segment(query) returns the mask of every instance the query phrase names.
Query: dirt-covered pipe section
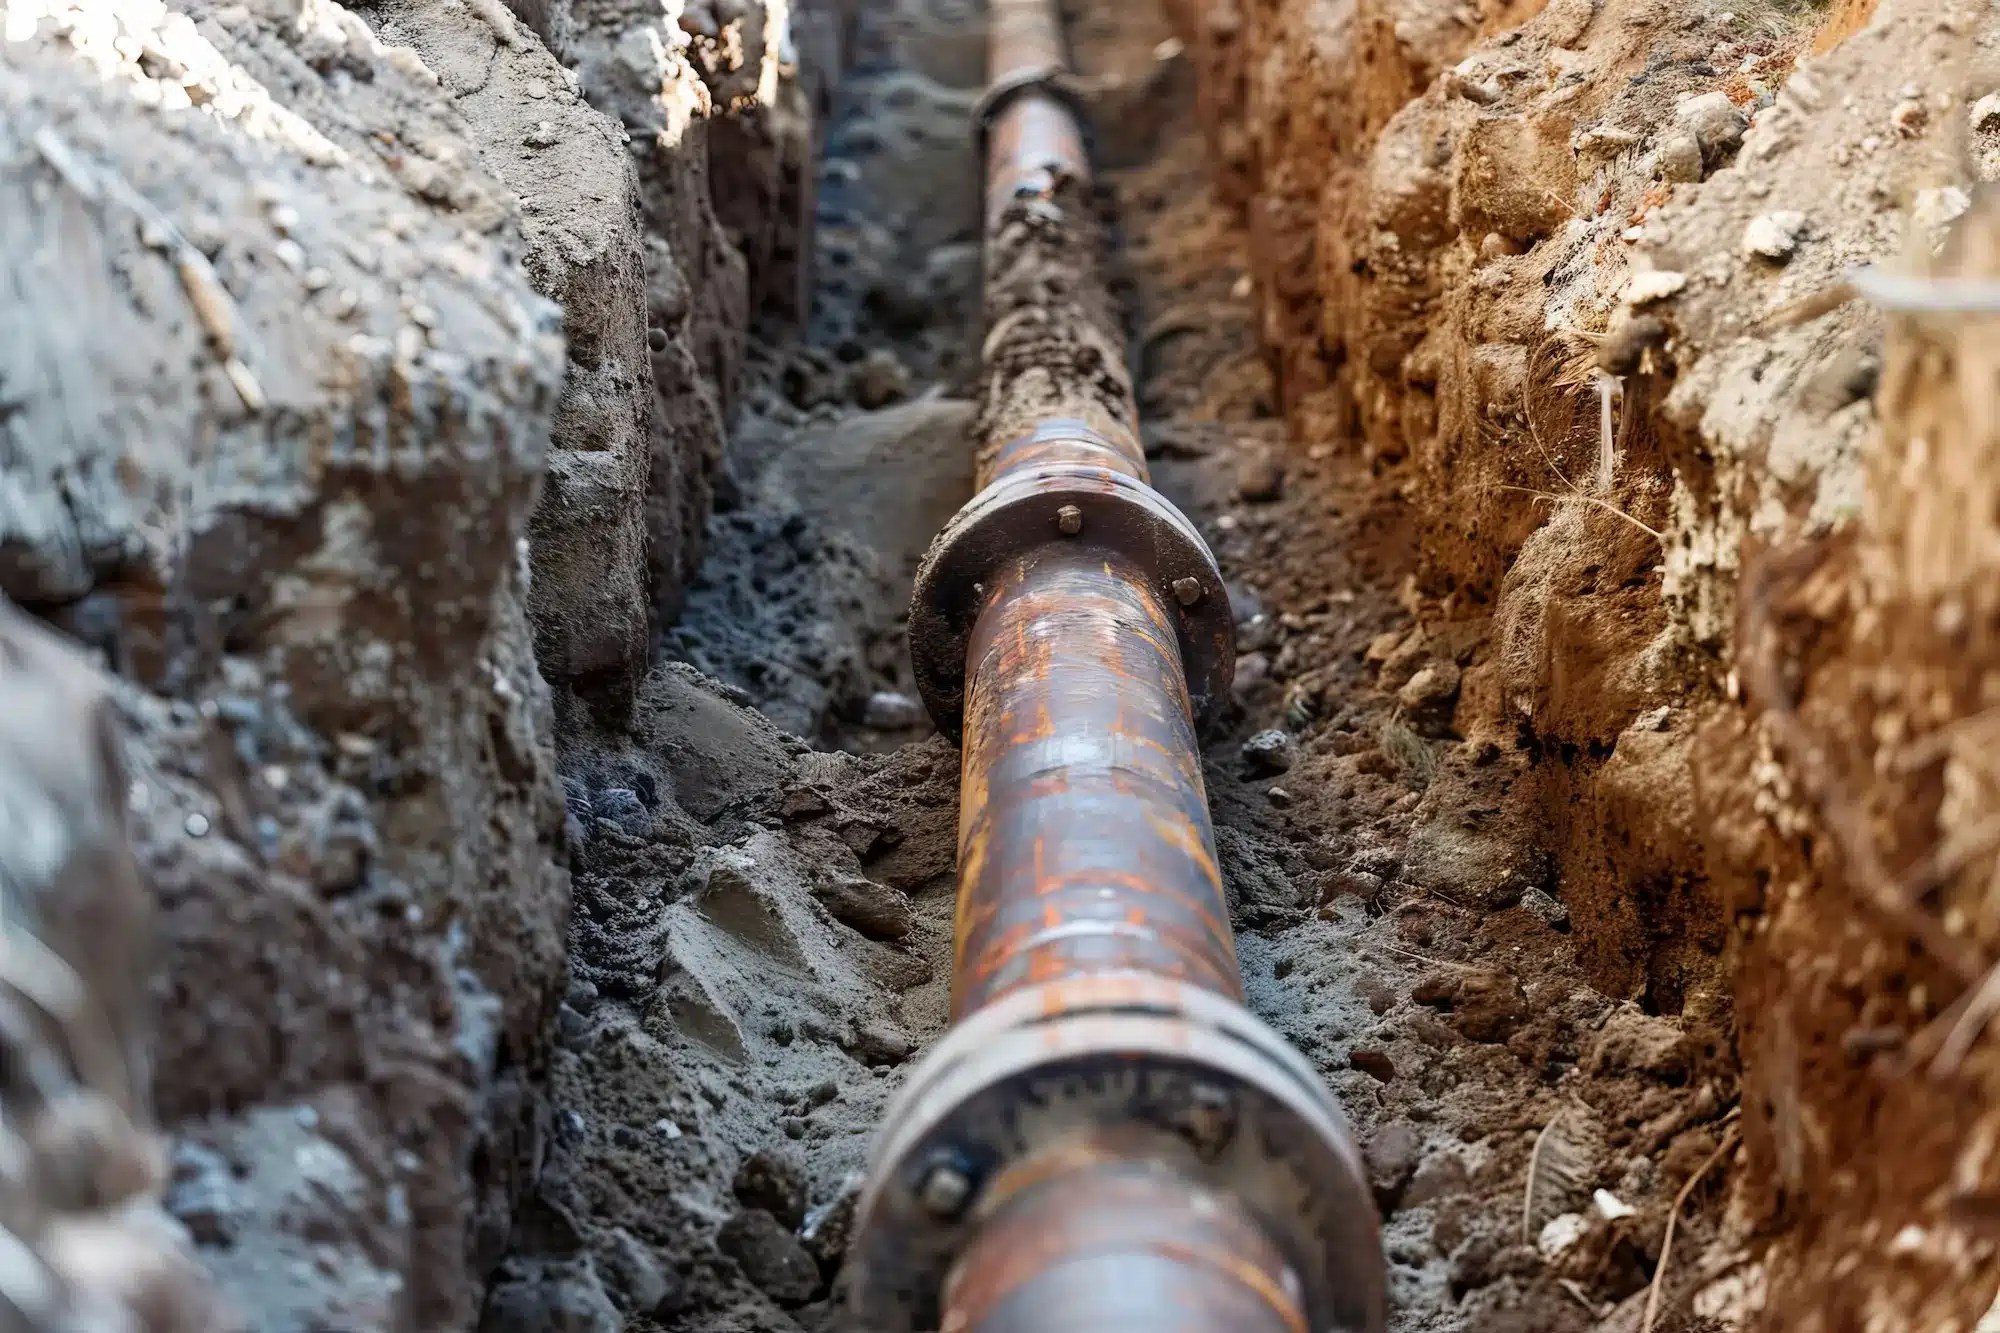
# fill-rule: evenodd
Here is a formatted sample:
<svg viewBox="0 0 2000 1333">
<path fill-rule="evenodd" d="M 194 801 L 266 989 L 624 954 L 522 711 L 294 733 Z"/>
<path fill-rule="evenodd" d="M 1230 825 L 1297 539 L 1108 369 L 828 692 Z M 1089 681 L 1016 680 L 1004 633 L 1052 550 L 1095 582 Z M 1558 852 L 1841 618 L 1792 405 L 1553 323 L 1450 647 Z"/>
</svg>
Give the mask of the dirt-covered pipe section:
<svg viewBox="0 0 2000 1333">
<path fill-rule="evenodd" d="M 1234 632 L 1220 570 L 1193 524 L 1149 485 L 1136 408 L 1103 281 L 1081 129 L 1054 86 L 1067 70 L 1058 11 L 1048 0 L 1000 0 L 991 15 L 987 140 L 987 323 L 977 444 L 981 490 L 941 533 L 917 575 L 910 630 L 919 683 L 939 729 L 962 740 L 958 885 L 951 987 L 953 1024 L 890 1107 L 859 1210 L 852 1276 L 857 1321 L 873 1329 L 940 1327 L 972 1333 L 1124 1327 L 1262 1331 L 1383 1327 L 1383 1279 L 1374 1212 L 1344 1120 L 1308 1066 L 1246 1010 L 1199 761 L 1196 716 L 1220 707 L 1233 677 Z"/>
</svg>

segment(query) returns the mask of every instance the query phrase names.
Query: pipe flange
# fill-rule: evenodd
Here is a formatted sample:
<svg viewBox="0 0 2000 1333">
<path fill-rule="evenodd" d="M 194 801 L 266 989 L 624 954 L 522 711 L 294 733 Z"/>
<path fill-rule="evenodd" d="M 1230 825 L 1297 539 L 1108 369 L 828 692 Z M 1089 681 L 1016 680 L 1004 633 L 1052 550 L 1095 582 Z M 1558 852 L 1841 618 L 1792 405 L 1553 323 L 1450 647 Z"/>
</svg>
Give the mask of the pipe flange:
<svg viewBox="0 0 2000 1333">
<path fill-rule="evenodd" d="M 1275 1032 L 1235 1001 L 1196 987 L 1135 973 L 1053 982 L 1015 992 L 959 1022 L 922 1060 L 888 1108 L 859 1208 L 848 1260 L 856 1325 L 878 1333 L 907 1333 L 935 1327 L 938 1298 L 953 1265 L 982 1222 L 980 1190 L 1008 1167 L 1085 1135 L 1150 1131 L 1186 1145 L 1182 1168 L 1197 1185 L 1234 1198 L 1248 1209 L 1297 1274 L 1311 1333 L 1379 1333 L 1385 1326 L 1386 1282 L 1375 1205 L 1346 1121 L 1313 1069 Z"/>
<path fill-rule="evenodd" d="M 911 603 L 909 637 L 916 686 L 936 726 L 953 741 L 961 739 L 968 638 L 1000 563 L 1017 558 L 1029 561 L 1059 545 L 1123 557 L 1174 614 L 1186 683 L 1197 720 L 1205 720 L 1229 698 L 1234 672 L 1234 626 L 1228 596 L 1213 555 L 1195 527 L 1175 506 L 1144 482 L 1112 468 L 1074 463 L 1054 463 L 1006 474 L 966 503 L 934 540 L 917 573 Z"/>
<path fill-rule="evenodd" d="M 1058 62 L 1012 69 L 990 82 L 974 102 L 972 110 L 975 145 L 980 160 L 985 160 L 987 140 L 994 122 L 1008 104 L 1022 96 L 1035 93 L 1047 96 L 1063 105 L 1080 129 L 1088 125 L 1088 106 L 1080 93 L 1074 73 Z"/>
</svg>

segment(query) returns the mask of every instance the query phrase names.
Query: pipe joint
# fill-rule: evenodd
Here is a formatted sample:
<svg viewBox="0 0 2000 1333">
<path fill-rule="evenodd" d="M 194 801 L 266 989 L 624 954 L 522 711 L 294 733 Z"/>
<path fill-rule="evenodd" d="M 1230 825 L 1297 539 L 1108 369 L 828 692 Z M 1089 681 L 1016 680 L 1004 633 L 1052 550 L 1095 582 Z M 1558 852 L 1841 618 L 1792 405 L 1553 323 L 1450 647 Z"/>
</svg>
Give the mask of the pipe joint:
<svg viewBox="0 0 2000 1333">
<path fill-rule="evenodd" d="M 1144 580 L 1171 613 L 1190 702 L 1199 720 L 1228 700 L 1234 672 L 1234 624 L 1217 561 L 1190 520 L 1136 475 L 1130 452 L 1078 422 L 1054 423 L 1000 448 L 998 478 L 963 507 L 933 542 L 916 576 L 908 629 L 916 686 L 936 726 L 954 741 L 962 739 L 968 642 L 1001 567 L 1029 566 L 1058 547 L 1066 557 L 1098 551 Z"/>
<path fill-rule="evenodd" d="M 1009 994 L 960 1022 L 918 1066 L 889 1109 L 860 1208 L 851 1258 L 858 1325 L 882 1333 L 935 1329 L 1067 1331 L 1108 1327 L 1194 1327 L 1306 1333 L 1380 1329 L 1383 1293 L 1374 1208 L 1347 1124 L 1311 1066 L 1237 1001 L 1197 986 L 1140 974 L 1111 974 L 1035 985 Z M 1104 1269 L 1092 1301 L 1160 1300 L 1180 1285 L 1222 1305 L 1206 1324 L 1175 1310 L 1172 1322 L 1100 1322 L 1107 1311 L 1069 1291 L 1041 1253 L 1049 1248 Z M 1145 1202 L 1106 1222 L 1102 1234 L 1050 1239 L 1050 1227 L 1090 1230 L 1092 1216 L 1128 1195 Z M 1098 1183 L 1058 1206 L 1047 1197 L 1087 1178 Z M 941 1172 L 948 1173 L 952 1208 L 939 1210 Z M 1022 1230 L 1028 1214 L 1048 1220 Z M 1258 1312 L 1219 1319 L 1224 1309 Z"/>
</svg>

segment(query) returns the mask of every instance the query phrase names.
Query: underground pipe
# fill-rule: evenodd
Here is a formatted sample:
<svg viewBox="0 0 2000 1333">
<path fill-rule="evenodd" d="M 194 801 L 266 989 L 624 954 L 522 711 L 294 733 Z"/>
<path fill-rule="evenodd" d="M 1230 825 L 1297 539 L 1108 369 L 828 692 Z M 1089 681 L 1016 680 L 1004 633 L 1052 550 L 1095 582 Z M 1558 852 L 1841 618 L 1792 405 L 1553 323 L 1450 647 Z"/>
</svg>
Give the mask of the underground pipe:
<svg viewBox="0 0 2000 1333">
<path fill-rule="evenodd" d="M 1227 695 L 1233 667 L 1233 624 L 1219 570 L 1192 523 L 1150 486 L 1119 320 L 1097 267 L 1100 244 L 1079 117 L 1066 92 L 1064 48 L 1053 0 L 992 0 L 989 91 L 980 108 L 986 155 L 985 339 L 977 426 L 978 492 L 936 539 L 919 572 L 910 617 L 917 685 L 940 729 L 963 744 L 951 1029 L 917 1066 L 886 1114 L 860 1206 L 851 1258 L 853 1313 L 870 1333 L 1325 1333 L 1382 1328 L 1384 1279 L 1375 1211 L 1345 1121 L 1311 1066 L 1245 1008 L 1198 755 L 1196 719 Z"/>
</svg>

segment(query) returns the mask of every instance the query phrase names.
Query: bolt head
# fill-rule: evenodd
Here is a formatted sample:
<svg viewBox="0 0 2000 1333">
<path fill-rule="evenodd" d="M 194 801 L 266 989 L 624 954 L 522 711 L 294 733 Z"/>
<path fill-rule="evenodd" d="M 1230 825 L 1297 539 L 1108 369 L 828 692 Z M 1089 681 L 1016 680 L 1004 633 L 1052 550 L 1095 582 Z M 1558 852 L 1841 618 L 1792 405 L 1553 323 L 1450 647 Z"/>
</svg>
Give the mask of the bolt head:
<svg viewBox="0 0 2000 1333">
<path fill-rule="evenodd" d="M 1180 604 L 1185 607 L 1192 607 L 1202 600 L 1205 591 L 1200 581 L 1192 577 L 1183 577 L 1175 580 L 1172 586 L 1175 595 Z"/>
<path fill-rule="evenodd" d="M 939 1220 L 947 1220 L 957 1217 L 969 1202 L 972 1192 L 972 1181 L 964 1171 L 951 1163 L 939 1163 L 932 1166 L 925 1174 L 919 1186 L 918 1197 L 924 1209 Z"/>
<path fill-rule="evenodd" d="M 1083 515 L 1079 508 L 1072 504 L 1065 504 L 1058 509 L 1056 515 L 1058 529 L 1063 535 L 1074 536 L 1080 533 L 1083 525 Z"/>
</svg>

